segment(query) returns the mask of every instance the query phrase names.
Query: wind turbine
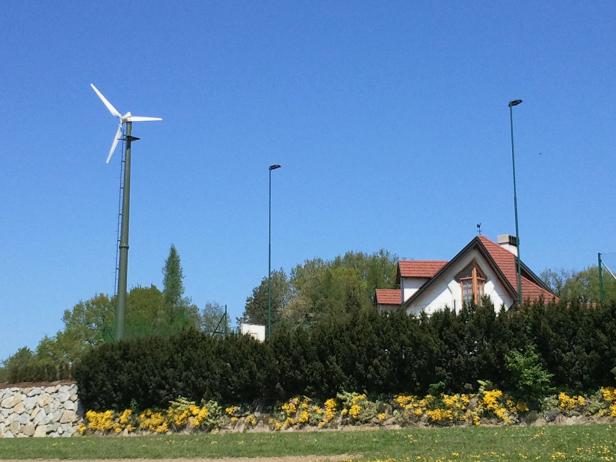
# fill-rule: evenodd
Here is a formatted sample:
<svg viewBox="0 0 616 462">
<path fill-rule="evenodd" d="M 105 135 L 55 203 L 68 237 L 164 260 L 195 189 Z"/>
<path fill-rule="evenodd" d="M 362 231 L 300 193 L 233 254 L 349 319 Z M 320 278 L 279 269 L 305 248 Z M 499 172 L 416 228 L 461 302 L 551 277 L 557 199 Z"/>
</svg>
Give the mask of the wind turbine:
<svg viewBox="0 0 616 462">
<path fill-rule="evenodd" d="M 89 84 L 112 115 L 119 119 L 119 124 L 105 163 L 109 163 L 120 139 L 125 140 L 125 161 L 122 194 L 121 230 L 119 246 L 118 291 L 118 302 L 116 314 L 116 339 L 121 340 L 124 335 L 124 322 L 126 310 L 127 290 L 127 273 L 128 259 L 130 191 L 131 142 L 140 139 L 131 135 L 133 122 L 160 121 L 163 119 L 158 117 L 135 116 L 128 112 L 123 115 L 114 107 L 96 87 L 94 84 Z M 124 137 L 122 138 L 122 131 L 124 131 Z"/>
</svg>

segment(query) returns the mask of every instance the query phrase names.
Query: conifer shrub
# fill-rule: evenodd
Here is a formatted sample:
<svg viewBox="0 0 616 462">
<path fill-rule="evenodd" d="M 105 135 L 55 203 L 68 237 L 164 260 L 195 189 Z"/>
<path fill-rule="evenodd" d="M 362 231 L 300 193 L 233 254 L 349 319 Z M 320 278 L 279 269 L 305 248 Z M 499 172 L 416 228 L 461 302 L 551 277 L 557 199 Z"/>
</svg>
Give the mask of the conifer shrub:
<svg viewBox="0 0 616 462">
<path fill-rule="evenodd" d="M 85 355 L 75 372 L 83 405 L 91 410 L 166 408 L 169 402 L 181 396 L 196 402 L 212 400 L 225 404 L 285 401 L 296 395 L 324 399 L 345 391 L 364 393 L 372 397 L 406 394 L 420 396 L 427 393 L 431 385 L 438 384 L 443 393 L 457 394 L 477 391 L 478 380 L 490 381 L 497 388 L 532 401 L 538 401 L 550 385 L 559 390 L 575 393 L 592 392 L 601 387 L 615 386 L 616 382 L 610 370 L 616 366 L 616 305 L 590 309 L 576 305 L 538 304 L 507 311 L 497 310 L 487 301 L 478 306 L 466 307 L 458 312 L 446 309 L 432 315 L 408 316 L 403 313 L 379 314 L 374 310 L 362 309 L 351 294 L 344 315 L 323 317 L 306 328 L 288 329 L 281 324 L 266 343 L 260 343 L 247 336 L 235 335 L 218 338 L 191 329 L 170 337 L 154 337 L 104 344 Z"/>
<path fill-rule="evenodd" d="M 222 402 L 249 402 L 261 398 L 267 394 L 264 385 L 271 372 L 271 361 L 268 347 L 247 336 L 233 335 L 224 338 L 216 338 L 191 329 L 174 336 L 142 338 L 106 344 L 93 350 L 83 358 L 75 373 L 81 401 L 87 409 L 118 409 L 134 408 L 141 409 L 164 406 L 181 395 L 196 402 L 205 398 Z"/>
</svg>

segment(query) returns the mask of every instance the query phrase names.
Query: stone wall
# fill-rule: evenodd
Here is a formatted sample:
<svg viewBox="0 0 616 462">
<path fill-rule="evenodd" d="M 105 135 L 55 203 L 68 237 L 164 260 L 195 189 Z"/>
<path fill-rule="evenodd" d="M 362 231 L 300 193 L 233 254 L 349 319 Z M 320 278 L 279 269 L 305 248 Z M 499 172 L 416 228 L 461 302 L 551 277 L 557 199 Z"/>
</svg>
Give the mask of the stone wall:
<svg viewBox="0 0 616 462">
<path fill-rule="evenodd" d="M 30 386 L 11 385 L 5 388 L 0 388 L 0 438 L 22 437 L 71 436 L 75 433 L 80 422 L 83 412 L 79 403 L 77 393 L 77 385 L 73 383 L 53 383 L 49 384 L 34 384 Z"/>
</svg>

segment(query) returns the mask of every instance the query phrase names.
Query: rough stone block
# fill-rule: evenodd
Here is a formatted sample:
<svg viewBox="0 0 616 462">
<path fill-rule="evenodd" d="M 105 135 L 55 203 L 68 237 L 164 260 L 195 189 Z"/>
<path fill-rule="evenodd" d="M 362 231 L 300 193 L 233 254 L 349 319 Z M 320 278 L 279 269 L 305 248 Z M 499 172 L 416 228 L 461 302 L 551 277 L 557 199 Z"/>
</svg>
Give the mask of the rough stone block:
<svg viewBox="0 0 616 462">
<path fill-rule="evenodd" d="M 34 437 L 44 437 L 46 436 L 48 431 L 48 427 L 45 425 L 39 425 L 38 427 L 37 425 L 34 435 Z"/>
<path fill-rule="evenodd" d="M 63 403 L 62 407 L 67 410 L 76 411 L 77 409 L 77 402 L 71 401 L 67 401 Z"/>
<path fill-rule="evenodd" d="M 60 424 L 72 423 L 78 420 L 78 416 L 77 415 L 74 411 L 67 410 L 62 413 L 60 420 Z"/>
<path fill-rule="evenodd" d="M 15 421 L 12 421 L 9 426 L 9 430 L 13 435 L 17 435 L 20 433 L 21 425 L 19 422 Z"/>
<path fill-rule="evenodd" d="M 22 434 L 29 437 L 34 436 L 35 431 L 36 427 L 32 424 L 26 424 L 21 430 Z"/>
<path fill-rule="evenodd" d="M 13 395 L 14 396 L 9 396 L 0 402 L 0 407 L 7 409 L 11 409 L 19 403 L 19 400 L 17 396 Z"/>
<path fill-rule="evenodd" d="M 38 396 L 37 404 L 39 407 L 43 407 L 48 406 L 51 402 L 52 401 L 51 397 L 48 393 L 44 393 Z"/>
<path fill-rule="evenodd" d="M 39 410 L 33 420 L 33 421 L 35 425 L 41 424 L 48 419 L 46 413 L 39 408 Z"/>
<path fill-rule="evenodd" d="M 28 411 L 32 417 L 33 419 L 40 411 L 41 413 L 41 408 L 36 405 L 36 399 L 32 398 L 27 398 L 32 400 L 32 406 L 33 407 L 29 408 L 29 404 L 25 403 L 24 404 L 25 408 L 26 406 L 26 411 Z"/>
</svg>

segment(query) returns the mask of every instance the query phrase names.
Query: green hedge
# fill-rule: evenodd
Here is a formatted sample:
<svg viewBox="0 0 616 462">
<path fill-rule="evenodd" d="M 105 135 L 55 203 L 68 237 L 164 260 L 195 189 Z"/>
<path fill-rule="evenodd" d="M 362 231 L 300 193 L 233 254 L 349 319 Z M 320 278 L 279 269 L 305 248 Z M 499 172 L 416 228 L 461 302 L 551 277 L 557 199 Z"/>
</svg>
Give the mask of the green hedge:
<svg viewBox="0 0 616 462">
<path fill-rule="evenodd" d="M 590 391 L 615 382 L 610 370 L 616 366 L 616 305 L 590 309 L 574 305 L 534 305 L 511 311 L 496 312 L 488 302 L 481 306 L 465 308 L 458 313 L 446 310 L 428 316 L 408 316 L 402 313 L 380 315 L 373 311 L 356 310 L 353 315 L 323 320 L 310 328 L 295 330 L 278 328 L 269 342 L 261 344 L 246 336 L 232 335 L 225 338 L 214 338 L 195 331 L 187 331 L 171 338 L 148 338 L 103 345 L 85 356 L 75 372 L 81 400 L 87 409 L 122 409 L 128 407 L 166 407 L 170 400 L 183 396 L 192 400 L 211 399 L 226 403 L 283 400 L 295 395 L 326 397 L 342 390 L 363 390 L 375 396 L 400 392 L 422 394 L 435 384 L 444 391 L 469 391 L 477 386 L 477 380 L 489 380 L 502 389 L 513 390 L 515 381 L 506 367 L 506 355 L 511 351 L 536 351 L 545 369 L 553 375 L 553 386 L 572 391 Z"/>
</svg>

